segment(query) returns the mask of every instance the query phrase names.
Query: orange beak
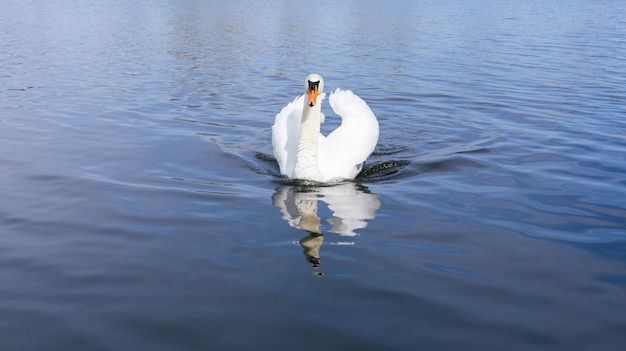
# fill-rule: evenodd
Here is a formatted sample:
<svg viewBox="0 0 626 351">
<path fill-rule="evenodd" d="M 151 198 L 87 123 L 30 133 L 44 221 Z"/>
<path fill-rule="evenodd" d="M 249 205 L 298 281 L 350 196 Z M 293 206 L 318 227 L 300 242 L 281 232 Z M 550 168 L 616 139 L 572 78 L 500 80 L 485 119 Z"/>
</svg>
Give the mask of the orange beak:
<svg viewBox="0 0 626 351">
<path fill-rule="evenodd" d="M 313 86 L 315 87 L 310 87 L 308 90 L 308 100 L 307 105 L 311 107 L 312 107 L 316 104 L 316 100 L 318 95 L 318 86 Z"/>
</svg>

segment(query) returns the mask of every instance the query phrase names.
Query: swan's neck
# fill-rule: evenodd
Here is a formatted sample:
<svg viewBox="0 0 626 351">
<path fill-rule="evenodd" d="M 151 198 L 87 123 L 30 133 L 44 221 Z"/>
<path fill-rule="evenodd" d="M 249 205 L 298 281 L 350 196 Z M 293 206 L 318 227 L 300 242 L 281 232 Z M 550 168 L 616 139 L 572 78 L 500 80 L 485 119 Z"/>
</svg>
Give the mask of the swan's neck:
<svg viewBox="0 0 626 351">
<path fill-rule="evenodd" d="M 312 107 L 305 104 L 302 115 L 299 139 L 294 172 L 294 179 L 313 179 L 317 176 L 318 170 L 318 165 L 317 161 L 320 130 L 320 124 L 321 104 L 319 103 Z"/>
</svg>

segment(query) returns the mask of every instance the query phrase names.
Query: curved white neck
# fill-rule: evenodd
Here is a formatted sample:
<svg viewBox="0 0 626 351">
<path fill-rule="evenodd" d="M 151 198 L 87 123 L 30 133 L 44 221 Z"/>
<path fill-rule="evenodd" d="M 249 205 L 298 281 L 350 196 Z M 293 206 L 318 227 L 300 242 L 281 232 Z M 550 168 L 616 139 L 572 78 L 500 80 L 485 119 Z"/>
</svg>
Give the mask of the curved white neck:
<svg viewBox="0 0 626 351">
<path fill-rule="evenodd" d="M 295 166 L 294 173 L 294 179 L 311 179 L 317 176 L 318 170 L 318 165 L 317 161 L 320 127 L 321 104 L 319 102 L 313 107 L 308 106 L 305 98 L 305 105 L 303 109 Z"/>
</svg>

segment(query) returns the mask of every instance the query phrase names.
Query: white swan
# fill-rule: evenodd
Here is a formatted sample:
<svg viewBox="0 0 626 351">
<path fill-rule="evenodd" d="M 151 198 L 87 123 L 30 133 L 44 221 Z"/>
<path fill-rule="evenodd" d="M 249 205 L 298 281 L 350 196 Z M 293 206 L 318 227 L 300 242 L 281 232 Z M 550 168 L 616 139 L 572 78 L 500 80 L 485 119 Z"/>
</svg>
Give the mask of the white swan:
<svg viewBox="0 0 626 351">
<path fill-rule="evenodd" d="M 276 116 L 272 131 L 272 140 L 274 156 L 278 162 L 281 174 L 293 179 L 321 182 L 335 182 L 354 178 L 360 171 L 364 162 L 373 151 L 377 143 L 379 132 L 378 122 L 374 114 L 365 102 L 351 91 L 336 89 L 329 97 L 330 106 L 342 119 L 341 125 L 327 136 L 320 134 L 320 124 L 325 119 L 321 111 L 321 104 L 325 96 L 323 92 L 324 82 L 319 74 L 311 74 L 306 77 L 305 86 L 306 95 L 299 96 L 285 107 Z"/>
</svg>

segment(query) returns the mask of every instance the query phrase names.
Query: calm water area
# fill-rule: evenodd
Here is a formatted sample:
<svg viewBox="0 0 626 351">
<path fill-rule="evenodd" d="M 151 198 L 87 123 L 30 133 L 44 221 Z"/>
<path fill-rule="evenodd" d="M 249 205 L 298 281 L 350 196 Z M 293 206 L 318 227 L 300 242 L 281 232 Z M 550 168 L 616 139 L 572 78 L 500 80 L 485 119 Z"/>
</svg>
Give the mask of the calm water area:
<svg viewBox="0 0 626 351">
<path fill-rule="evenodd" d="M 626 343 L 626 2 L 605 0 L 498 1 L 494 0 L 338 1 L 81 0 L 0 0 L 0 350 L 623 350 Z M 279 110 L 302 92 L 307 73 L 321 73 L 327 90 L 350 89 L 367 101 L 380 123 L 380 141 L 357 180 L 333 186 L 312 186 L 282 179 L 272 152 L 270 129 Z M 323 104 L 325 134 L 339 124 L 328 104 Z M 306 257 L 320 255 L 321 265 L 315 268 Z M 324 234 L 309 234 L 313 225 Z"/>
</svg>

